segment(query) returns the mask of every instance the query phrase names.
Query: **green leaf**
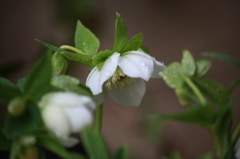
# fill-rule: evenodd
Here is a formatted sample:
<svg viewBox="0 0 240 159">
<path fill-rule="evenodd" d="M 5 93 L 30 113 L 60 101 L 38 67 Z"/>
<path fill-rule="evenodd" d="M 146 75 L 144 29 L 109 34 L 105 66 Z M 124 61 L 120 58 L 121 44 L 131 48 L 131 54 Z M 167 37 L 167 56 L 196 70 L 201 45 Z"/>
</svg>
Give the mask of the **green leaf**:
<svg viewBox="0 0 240 159">
<path fill-rule="evenodd" d="M 184 82 L 182 73 L 181 64 L 177 62 L 174 62 L 172 63 L 163 70 L 165 71 L 160 72 L 160 74 L 163 78 L 167 84 L 170 88 L 177 88 L 182 86 Z"/>
<path fill-rule="evenodd" d="M 94 55 L 96 54 L 99 47 L 100 46 L 100 42 L 99 41 L 93 33 L 88 29 L 79 21 L 77 23 L 75 34 L 75 47 L 80 50 L 84 52 L 87 55 Z"/>
<path fill-rule="evenodd" d="M 37 140 L 37 144 L 42 147 L 56 154 L 65 159 L 84 159 L 86 158 L 82 156 L 82 155 L 78 153 L 68 152 L 62 145 L 59 141 L 51 136 L 43 134 L 40 134 L 36 135 Z"/>
<path fill-rule="evenodd" d="M 105 50 L 100 52 L 95 56 L 94 56 L 92 64 L 95 66 L 101 63 L 105 62 L 106 59 L 111 56 L 114 52 L 110 50 Z"/>
<path fill-rule="evenodd" d="M 135 51 L 139 49 L 141 45 L 143 40 L 143 36 L 142 33 L 138 33 L 140 34 L 135 35 L 133 38 L 128 41 L 120 52 L 123 53 L 130 51 L 136 50 Z"/>
<path fill-rule="evenodd" d="M 202 76 L 210 69 L 211 65 L 212 65 L 210 60 L 204 59 L 199 59 L 201 60 L 197 60 L 196 63 L 196 71 L 195 76 L 200 77 Z"/>
<path fill-rule="evenodd" d="M 227 103 L 223 102 L 224 96 L 224 89 L 221 84 L 220 84 L 216 81 L 206 78 L 193 78 L 194 83 L 196 84 L 203 94 L 204 94 L 214 103 L 220 106 L 223 106 Z"/>
<path fill-rule="evenodd" d="M 12 83 L 8 80 L 4 78 L 0 77 L 0 103 L 8 103 L 13 97 L 21 95 L 21 94 L 17 87 Z"/>
<path fill-rule="evenodd" d="M 26 98 L 31 98 L 29 99 L 35 100 L 39 99 L 42 95 L 48 91 L 50 85 L 50 81 L 52 73 L 51 60 L 51 52 L 48 51 L 38 60 L 31 72 L 27 79 L 24 90 L 25 90 L 25 92 L 24 94 Z"/>
<path fill-rule="evenodd" d="M 115 39 L 113 51 L 116 52 L 120 52 L 122 48 L 123 48 L 127 41 L 128 31 L 125 21 L 123 20 L 119 13 L 116 13 L 116 17 L 117 17 L 115 25 Z"/>
<path fill-rule="evenodd" d="M 100 133 L 101 132 L 99 132 L 88 127 L 86 127 L 81 134 L 81 138 L 84 146 L 88 154 L 91 159 L 108 159 L 110 158 L 108 153 L 107 148 L 103 139 Z"/>
<path fill-rule="evenodd" d="M 122 146 L 116 150 L 115 154 L 114 155 L 114 159 L 129 159 L 129 157 L 128 146 L 126 145 L 124 145 Z"/>
<path fill-rule="evenodd" d="M 24 77 L 19 79 L 18 78 L 17 84 L 16 84 L 19 89 L 20 90 L 23 95 L 25 91 L 24 88 L 25 90 L 25 85 L 27 81 L 27 76 Z"/>
<path fill-rule="evenodd" d="M 208 153 L 204 155 L 199 158 L 200 159 L 213 159 L 213 157 L 212 153 Z"/>
<path fill-rule="evenodd" d="M 25 111 L 23 115 L 19 117 L 12 117 L 12 116 L 8 114 L 5 121 L 3 130 L 6 135 L 7 138 L 12 139 L 12 138 L 20 136 L 24 134 L 30 133 L 37 129 L 38 128 L 40 123 L 41 123 L 41 115 L 39 111 L 39 108 L 34 104 L 30 104 L 32 103 L 28 104 Z"/>
<path fill-rule="evenodd" d="M 168 120 L 176 120 L 178 121 L 190 123 L 197 124 L 201 125 L 208 128 L 212 126 L 214 124 L 215 118 L 215 113 L 214 109 L 210 106 L 194 106 L 196 107 L 192 107 L 186 112 L 174 114 L 155 114 L 149 115 L 149 118 L 155 119 Z"/>
<path fill-rule="evenodd" d="M 94 66 L 92 64 L 92 57 L 94 56 L 89 55 L 85 55 L 74 53 L 67 52 L 62 54 L 64 55 L 64 56 L 70 60 L 76 61 L 83 64 L 90 66 Z"/>
<path fill-rule="evenodd" d="M 182 71 L 185 75 L 190 77 L 194 75 L 196 70 L 196 66 L 194 60 L 194 59 L 191 54 L 188 50 L 183 50 L 182 66 Z"/>
<path fill-rule="evenodd" d="M 139 50 L 144 52 L 148 54 L 150 53 L 148 52 L 150 52 L 148 48 L 142 44 L 141 43 Z"/>
<path fill-rule="evenodd" d="M 51 62 L 52 60 L 52 71 L 54 75 L 65 74 L 67 73 L 68 69 L 68 62 L 66 58 L 65 58 L 63 54 L 56 52 L 52 57 Z"/>
<path fill-rule="evenodd" d="M 9 151 L 11 147 L 11 141 L 7 139 L 5 135 L 4 134 L 0 128 L 0 151 Z"/>
<path fill-rule="evenodd" d="M 92 96 L 92 94 L 89 88 L 81 84 L 79 80 L 73 77 L 65 75 L 60 75 L 58 76 L 54 76 L 51 81 L 51 85 L 61 90 L 65 91 L 69 91 L 74 92 L 78 94 L 89 96 Z"/>
<path fill-rule="evenodd" d="M 171 159 L 181 159 L 181 157 L 179 153 L 177 152 L 175 152 L 171 154 Z"/>
<path fill-rule="evenodd" d="M 234 65 L 239 68 L 240 68 L 240 61 L 239 61 L 228 55 L 224 54 L 218 53 L 205 52 L 204 51 L 203 56 L 205 56 L 213 58 L 227 62 Z"/>
<path fill-rule="evenodd" d="M 229 99 L 231 95 L 234 91 L 236 88 L 240 86 L 240 79 L 235 80 L 227 89 L 226 89 L 224 93 L 224 97 L 225 99 L 223 100 L 229 100 Z"/>
<path fill-rule="evenodd" d="M 43 45 L 50 49 L 51 50 L 55 51 L 56 52 L 62 53 L 66 53 L 69 52 L 63 49 L 61 49 L 53 45 L 47 43 L 41 40 L 37 39 L 34 39 L 39 42 Z"/>
</svg>

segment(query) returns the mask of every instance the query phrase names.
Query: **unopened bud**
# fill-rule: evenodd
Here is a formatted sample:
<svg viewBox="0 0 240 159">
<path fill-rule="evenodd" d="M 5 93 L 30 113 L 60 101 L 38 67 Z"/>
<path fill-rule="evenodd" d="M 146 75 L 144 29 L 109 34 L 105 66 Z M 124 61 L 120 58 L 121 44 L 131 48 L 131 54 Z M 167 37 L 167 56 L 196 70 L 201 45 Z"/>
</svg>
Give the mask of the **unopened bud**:
<svg viewBox="0 0 240 159">
<path fill-rule="evenodd" d="M 18 116 L 22 115 L 25 111 L 26 107 L 26 103 L 24 99 L 21 97 L 16 97 L 14 98 L 10 101 L 10 102 L 8 106 L 8 112 L 13 116 Z"/>
<path fill-rule="evenodd" d="M 66 58 L 60 53 L 56 52 L 52 57 L 52 67 L 53 75 L 65 75 L 67 73 L 68 69 L 68 62 Z"/>
</svg>

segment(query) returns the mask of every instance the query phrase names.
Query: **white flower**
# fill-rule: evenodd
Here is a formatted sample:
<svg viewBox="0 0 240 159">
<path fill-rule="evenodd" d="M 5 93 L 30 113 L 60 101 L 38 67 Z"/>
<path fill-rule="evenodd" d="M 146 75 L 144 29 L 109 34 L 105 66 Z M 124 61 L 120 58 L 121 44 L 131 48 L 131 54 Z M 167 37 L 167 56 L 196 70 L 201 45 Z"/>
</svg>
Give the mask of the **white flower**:
<svg viewBox="0 0 240 159">
<path fill-rule="evenodd" d="M 58 137 L 63 144 L 65 146 L 69 147 L 73 146 L 78 143 L 78 139 L 71 137 L 70 136 L 71 133 L 77 133 L 81 131 L 85 126 L 91 124 L 93 120 L 92 110 L 96 108 L 96 105 L 90 97 L 86 96 L 84 96 L 69 92 L 59 92 L 55 93 L 49 93 L 44 96 L 41 100 L 39 104 L 39 106 L 41 110 L 42 118 L 46 127 L 54 134 Z"/>
<path fill-rule="evenodd" d="M 165 67 L 163 63 L 158 61 L 154 58 L 143 52 L 139 51 L 130 51 L 125 53 L 120 56 L 120 53 L 115 52 L 105 61 L 100 70 L 99 70 L 97 66 L 94 67 L 87 78 L 86 85 L 90 88 L 98 103 L 102 103 L 108 95 L 112 99 L 117 103 L 122 105 L 131 106 L 139 106 L 142 98 L 145 93 L 145 82 L 143 81 L 147 81 L 151 78 L 160 78 L 159 72 L 163 71 Z"/>
</svg>

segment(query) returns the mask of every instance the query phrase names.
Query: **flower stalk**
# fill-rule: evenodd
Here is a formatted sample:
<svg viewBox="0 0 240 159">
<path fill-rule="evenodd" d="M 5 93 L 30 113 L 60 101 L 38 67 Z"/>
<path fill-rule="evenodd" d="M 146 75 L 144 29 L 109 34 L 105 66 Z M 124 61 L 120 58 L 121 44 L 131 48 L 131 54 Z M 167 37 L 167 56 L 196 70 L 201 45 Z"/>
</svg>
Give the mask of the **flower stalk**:
<svg viewBox="0 0 240 159">
<path fill-rule="evenodd" d="M 102 122 L 103 107 L 103 104 L 99 104 L 101 105 L 97 106 L 96 111 L 95 118 L 95 122 L 94 129 L 97 131 L 101 132 Z"/>
<path fill-rule="evenodd" d="M 83 55 L 87 55 L 85 53 L 78 49 L 74 47 L 67 45 L 63 45 L 59 47 L 62 49 L 70 50 Z"/>
</svg>

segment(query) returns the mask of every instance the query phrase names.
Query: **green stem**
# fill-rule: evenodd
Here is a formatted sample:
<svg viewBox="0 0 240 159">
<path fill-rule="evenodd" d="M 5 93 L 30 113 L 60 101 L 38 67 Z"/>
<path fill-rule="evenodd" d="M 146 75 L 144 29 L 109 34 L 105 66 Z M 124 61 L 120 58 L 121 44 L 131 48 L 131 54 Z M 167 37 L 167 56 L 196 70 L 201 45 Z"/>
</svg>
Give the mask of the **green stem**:
<svg viewBox="0 0 240 159">
<path fill-rule="evenodd" d="M 80 50 L 77 49 L 77 48 L 67 45 L 63 45 L 59 47 L 62 49 L 65 49 L 70 50 L 83 55 L 87 55 L 85 53 Z"/>
<path fill-rule="evenodd" d="M 101 132 L 102 122 L 102 118 L 103 108 L 103 104 L 102 104 L 98 106 L 97 106 L 96 110 L 95 119 L 95 130 L 99 131 L 100 132 Z"/>
<path fill-rule="evenodd" d="M 232 134 L 231 140 L 233 144 L 235 141 L 236 141 L 240 133 L 240 121 L 235 128 Z"/>
<path fill-rule="evenodd" d="M 220 143 L 219 138 L 217 134 L 214 130 L 211 131 L 212 133 L 214 143 L 215 155 L 216 159 L 223 159 L 222 156 L 222 150 L 221 141 Z"/>
<path fill-rule="evenodd" d="M 196 86 L 190 79 L 191 78 L 185 77 L 184 79 L 185 81 L 188 85 L 193 91 L 195 93 L 199 100 L 202 105 L 206 105 L 206 101 L 204 97 L 200 91 Z"/>
</svg>

